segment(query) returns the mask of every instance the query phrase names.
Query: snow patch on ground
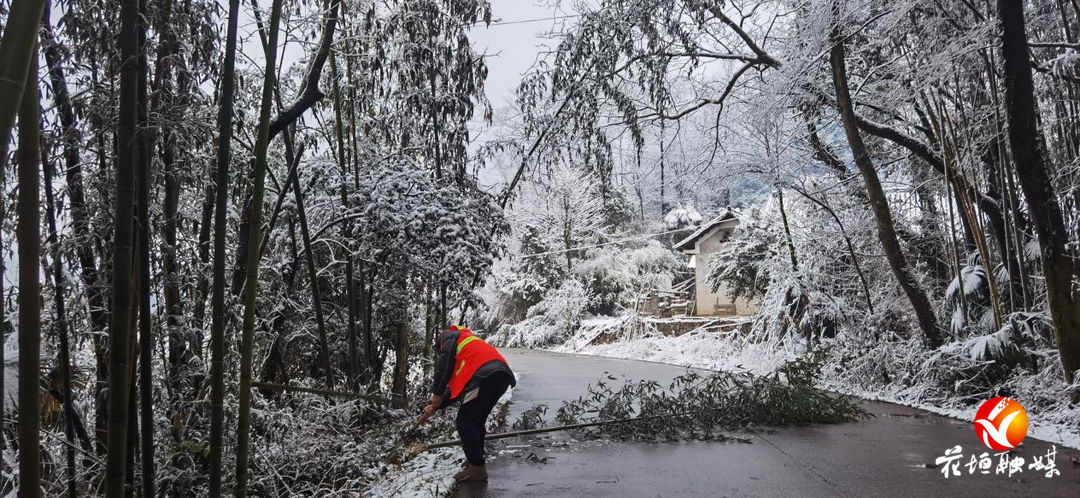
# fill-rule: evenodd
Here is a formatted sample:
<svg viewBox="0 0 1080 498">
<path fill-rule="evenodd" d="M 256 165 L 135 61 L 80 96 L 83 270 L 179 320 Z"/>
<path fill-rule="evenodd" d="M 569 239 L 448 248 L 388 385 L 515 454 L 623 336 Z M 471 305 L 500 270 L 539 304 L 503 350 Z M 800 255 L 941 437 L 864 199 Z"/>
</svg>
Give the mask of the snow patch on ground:
<svg viewBox="0 0 1080 498">
<path fill-rule="evenodd" d="M 400 467 L 391 469 L 374 483 L 369 491 L 371 496 L 381 497 L 426 498 L 448 496 L 454 485 L 453 474 L 460 469 L 463 460 L 459 448 L 443 448 L 418 455 Z"/>
<path fill-rule="evenodd" d="M 465 461 L 460 447 L 450 447 L 437 449 L 421 453 L 399 466 L 387 465 L 375 470 L 380 474 L 374 481 L 365 496 L 380 497 L 423 498 L 450 497 L 455 488 L 454 474 L 461 470 Z M 488 433 L 501 429 L 505 421 L 496 415 L 503 411 L 512 398 L 512 387 L 501 397 L 488 421 Z M 437 416 L 451 416 L 454 412 L 445 412 Z"/>
</svg>

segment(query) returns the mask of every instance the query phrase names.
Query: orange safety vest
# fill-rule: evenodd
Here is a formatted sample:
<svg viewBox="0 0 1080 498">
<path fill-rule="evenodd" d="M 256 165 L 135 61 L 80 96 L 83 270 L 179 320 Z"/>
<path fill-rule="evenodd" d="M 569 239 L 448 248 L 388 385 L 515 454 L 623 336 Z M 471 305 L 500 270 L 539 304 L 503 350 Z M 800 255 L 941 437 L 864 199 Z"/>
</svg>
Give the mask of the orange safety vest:
<svg viewBox="0 0 1080 498">
<path fill-rule="evenodd" d="M 506 363 L 505 358 L 493 347 L 466 329 L 461 329 L 456 346 L 456 350 L 454 370 L 448 385 L 451 392 L 451 399 L 456 399 L 464 389 L 475 373 L 481 366 L 491 361 L 496 360 Z"/>
</svg>

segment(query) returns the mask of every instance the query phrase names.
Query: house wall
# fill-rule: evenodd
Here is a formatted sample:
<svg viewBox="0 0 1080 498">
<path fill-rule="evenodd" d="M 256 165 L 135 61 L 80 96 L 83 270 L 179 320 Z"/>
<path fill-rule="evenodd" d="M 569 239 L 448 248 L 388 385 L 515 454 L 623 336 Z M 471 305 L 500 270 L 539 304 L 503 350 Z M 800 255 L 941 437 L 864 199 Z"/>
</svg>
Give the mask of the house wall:
<svg viewBox="0 0 1080 498">
<path fill-rule="evenodd" d="M 696 316 L 715 316 L 719 314 L 715 308 L 715 304 L 736 304 L 736 315 L 750 315 L 757 309 L 757 303 L 748 301 L 744 297 L 734 301 L 729 295 L 727 287 L 723 285 L 714 293 L 707 281 L 709 270 L 709 259 L 716 253 L 724 249 L 724 240 L 729 237 L 734 236 L 734 229 L 738 224 L 738 220 L 731 220 L 723 223 L 700 240 L 697 245 L 698 252 L 695 257 L 695 290 Z"/>
</svg>

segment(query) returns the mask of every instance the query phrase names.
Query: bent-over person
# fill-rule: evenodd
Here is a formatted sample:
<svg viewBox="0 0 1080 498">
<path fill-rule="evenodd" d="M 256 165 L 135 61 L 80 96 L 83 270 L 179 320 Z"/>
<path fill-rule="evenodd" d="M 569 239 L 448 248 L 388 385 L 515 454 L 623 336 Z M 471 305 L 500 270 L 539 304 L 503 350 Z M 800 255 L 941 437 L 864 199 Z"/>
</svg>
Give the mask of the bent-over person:
<svg viewBox="0 0 1080 498">
<path fill-rule="evenodd" d="M 420 419 L 421 424 L 454 402 L 462 402 L 455 422 L 467 462 L 465 469 L 454 476 L 455 481 L 462 482 L 487 481 L 484 440 L 486 435 L 486 422 L 496 403 L 509 388 L 516 385 L 516 379 L 504 357 L 493 347 L 472 333 L 469 329 L 454 325 L 440 335 L 436 343 L 436 356 L 431 398 Z"/>
</svg>

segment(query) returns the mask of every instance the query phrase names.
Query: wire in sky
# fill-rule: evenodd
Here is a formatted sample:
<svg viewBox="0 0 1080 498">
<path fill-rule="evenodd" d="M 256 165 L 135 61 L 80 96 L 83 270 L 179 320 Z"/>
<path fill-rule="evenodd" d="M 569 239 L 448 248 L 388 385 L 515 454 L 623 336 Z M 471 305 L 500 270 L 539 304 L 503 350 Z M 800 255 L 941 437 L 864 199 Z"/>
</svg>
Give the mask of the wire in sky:
<svg viewBox="0 0 1080 498">
<path fill-rule="evenodd" d="M 609 242 L 586 246 L 577 247 L 569 249 L 556 250 L 533 254 L 521 255 L 520 258 L 524 259 L 554 254 L 560 254 L 568 252 L 600 247 L 636 240 L 645 239 L 685 231 L 697 229 L 701 227 L 693 226 L 658 233 L 648 234 L 627 238 Z"/>
<path fill-rule="evenodd" d="M 577 14 L 567 15 L 548 17 L 508 21 L 496 20 L 491 22 L 488 26 L 499 26 L 521 24 L 538 22 L 549 21 L 553 21 L 572 18 L 581 17 Z M 478 21 L 474 24 L 483 24 L 483 21 Z"/>
</svg>

